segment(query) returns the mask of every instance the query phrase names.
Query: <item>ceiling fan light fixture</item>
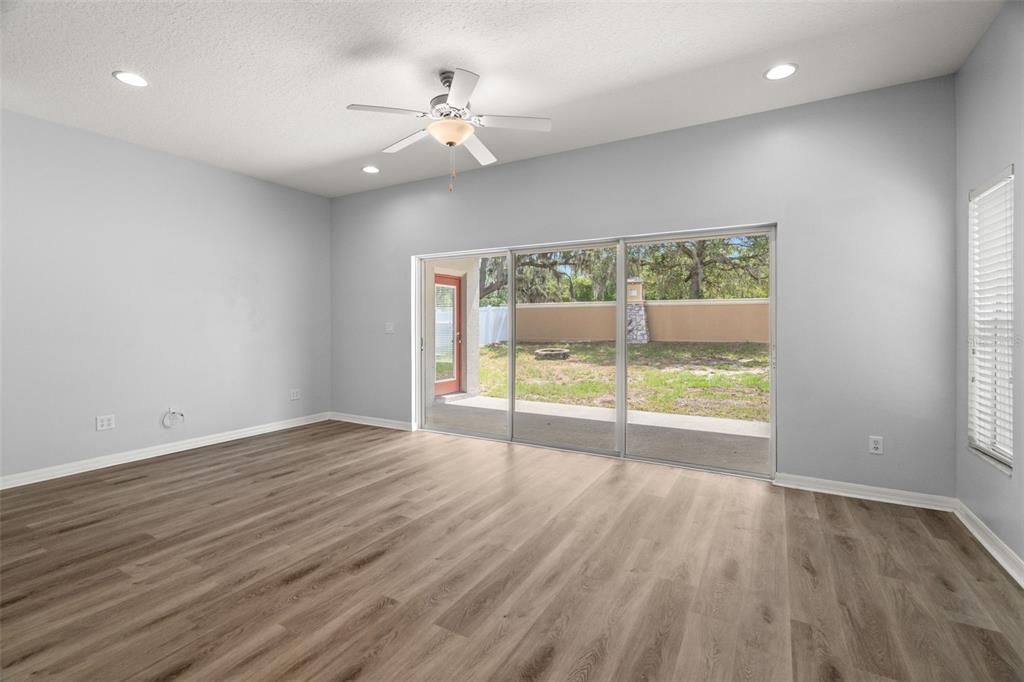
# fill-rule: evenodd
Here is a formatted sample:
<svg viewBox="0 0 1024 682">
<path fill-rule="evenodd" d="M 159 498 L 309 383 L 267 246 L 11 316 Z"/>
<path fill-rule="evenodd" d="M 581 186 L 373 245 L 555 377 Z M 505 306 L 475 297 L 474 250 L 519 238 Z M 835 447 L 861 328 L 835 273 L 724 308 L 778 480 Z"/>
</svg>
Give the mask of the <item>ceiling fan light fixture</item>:
<svg viewBox="0 0 1024 682">
<path fill-rule="evenodd" d="M 449 191 L 454 191 L 455 180 L 454 151 L 455 146 L 463 146 L 479 165 L 486 166 L 497 162 L 497 158 L 475 134 L 476 127 L 505 128 L 546 132 L 551 131 L 551 120 L 546 118 L 493 115 L 476 115 L 471 111 L 470 101 L 480 76 L 464 69 L 441 72 L 441 84 L 448 91 L 433 98 L 427 111 L 363 104 L 348 104 L 348 110 L 410 116 L 429 122 L 426 126 L 406 136 L 383 149 L 382 154 L 393 154 L 401 151 L 429 136 L 448 148 L 450 173 Z M 363 172 L 371 173 L 377 170 L 366 167 Z"/>
<path fill-rule="evenodd" d="M 427 132 L 435 139 L 442 144 L 449 146 L 456 146 L 460 145 L 473 135 L 475 130 L 474 126 L 465 120 L 457 118 L 444 118 L 431 123 L 427 128 Z"/>
</svg>

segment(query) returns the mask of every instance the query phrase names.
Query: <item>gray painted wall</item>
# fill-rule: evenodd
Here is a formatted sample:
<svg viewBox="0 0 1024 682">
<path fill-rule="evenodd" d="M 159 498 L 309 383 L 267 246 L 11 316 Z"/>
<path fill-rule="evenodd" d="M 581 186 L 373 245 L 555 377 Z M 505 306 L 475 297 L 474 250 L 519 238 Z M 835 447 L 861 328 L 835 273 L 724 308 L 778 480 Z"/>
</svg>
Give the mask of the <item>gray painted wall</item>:
<svg viewBox="0 0 1024 682">
<path fill-rule="evenodd" d="M 966 442 L 967 347 L 967 198 L 970 190 L 988 182 L 1012 162 L 1016 166 L 1015 198 L 1016 263 L 1024 263 L 1024 239 L 1019 238 L 1024 228 L 1024 81 L 1024 4 L 1011 2 L 1001 11 L 956 78 L 957 128 L 957 181 L 958 311 L 957 356 L 958 383 L 957 434 L 957 496 L 1019 555 L 1024 556 L 1024 458 L 1017 446 L 1018 469 L 1012 477 L 998 470 L 968 448 Z M 1018 443 L 1024 442 L 1024 394 L 1018 381 L 1015 391 L 1015 429 Z M 1015 274 L 1016 299 L 1015 314 L 1019 330 L 1024 317 L 1024 267 L 1018 267 Z M 1024 353 L 1019 343 L 1014 357 L 1018 368 L 1024 366 Z"/>
<path fill-rule="evenodd" d="M 778 453 L 781 472 L 947 495 L 954 493 L 955 327 L 955 136 L 953 79 L 945 77 L 461 174 L 455 194 L 446 192 L 446 179 L 435 179 L 344 197 L 333 202 L 333 398 L 335 411 L 408 422 L 412 418 L 410 257 L 419 254 L 770 221 L 778 221 Z M 884 435 L 886 455 L 867 455 L 868 435 Z M 383 334 L 385 321 L 396 322 L 396 334 Z M 492 130 L 484 135 L 517 134 Z"/>
<path fill-rule="evenodd" d="M 330 201 L 321 198 L 92 134 L 4 111 L 3 125 L 3 457 L 1 470 L 4 475 L 326 411 L 330 405 Z M 160 426 L 161 413 L 172 405 L 186 412 L 186 424 L 168 432 Z M 94 416 L 116 413 L 117 429 L 96 433 Z M 289 401 L 290 388 L 300 388 L 302 400 Z"/>
</svg>

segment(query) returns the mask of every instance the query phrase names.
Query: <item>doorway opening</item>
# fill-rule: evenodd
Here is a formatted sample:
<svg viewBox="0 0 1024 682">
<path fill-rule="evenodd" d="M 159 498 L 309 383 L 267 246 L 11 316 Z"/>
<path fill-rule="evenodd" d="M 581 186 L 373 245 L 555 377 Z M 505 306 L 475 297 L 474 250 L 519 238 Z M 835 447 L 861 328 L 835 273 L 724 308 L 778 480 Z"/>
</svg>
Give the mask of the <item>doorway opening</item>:
<svg viewBox="0 0 1024 682">
<path fill-rule="evenodd" d="M 420 425 L 433 430 L 505 439 L 510 432 L 507 406 L 508 384 L 508 306 L 508 253 L 493 254 L 477 254 L 420 261 L 423 302 L 421 333 L 422 380 Z"/>
</svg>

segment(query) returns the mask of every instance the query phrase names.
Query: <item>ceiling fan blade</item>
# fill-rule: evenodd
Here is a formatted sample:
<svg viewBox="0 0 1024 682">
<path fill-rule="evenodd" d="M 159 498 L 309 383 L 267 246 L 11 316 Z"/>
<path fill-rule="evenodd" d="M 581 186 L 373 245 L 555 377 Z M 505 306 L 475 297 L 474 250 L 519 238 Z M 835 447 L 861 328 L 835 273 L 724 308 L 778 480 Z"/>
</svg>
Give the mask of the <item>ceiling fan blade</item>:
<svg viewBox="0 0 1024 682">
<path fill-rule="evenodd" d="M 476 118 L 481 126 L 492 128 L 506 128 L 548 132 L 552 130 L 552 123 L 551 119 L 546 118 L 511 116 L 489 115 L 481 115 Z"/>
<path fill-rule="evenodd" d="M 428 134 L 426 130 L 420 130 L 398 141 L 386 148 L 382 150 L 385 153 L 395 153 L 411 145 L 427 136 Z"/>
<path fill-rule="evenodd" d="M 474 158 L 483 166 L 496 162 L 496 157 L 492 154 L 478 137 L 474 134 L 467 138 L 463 144 Z"/>
<path fill-rule="evenodd" d="M 479 75 L 469 71 L 461 69 L 455 69 L 453 78 L 447 99 L 447 104 L 452 107 L 461 109 L 466 107 L 474 91 L 479 79 Z"/>
<path fill-rule="evenodd" d="M 424 117 L 429 114 L 421 111 L 399 108 L 370 105 L 356 104 L 351 104 L 346 107 L 348 110 L 395 114 L 418 117 Z"/>
</svg>

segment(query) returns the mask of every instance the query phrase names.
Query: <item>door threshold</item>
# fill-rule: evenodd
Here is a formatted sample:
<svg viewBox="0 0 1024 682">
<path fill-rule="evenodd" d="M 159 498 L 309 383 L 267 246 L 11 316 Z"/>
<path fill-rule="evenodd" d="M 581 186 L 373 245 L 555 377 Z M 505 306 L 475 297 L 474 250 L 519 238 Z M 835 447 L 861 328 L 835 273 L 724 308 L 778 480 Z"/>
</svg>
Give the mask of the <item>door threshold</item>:
<svg viewBox="0 0 1024 682">
<path fill-rule="evenodd" d="M 471 394 L 466 392 L 454 392 L 449 394 L 437 395 L 434 398 L 434 402 L 446 404 L 462 401 L 475 397 Z"/>
</svg>

